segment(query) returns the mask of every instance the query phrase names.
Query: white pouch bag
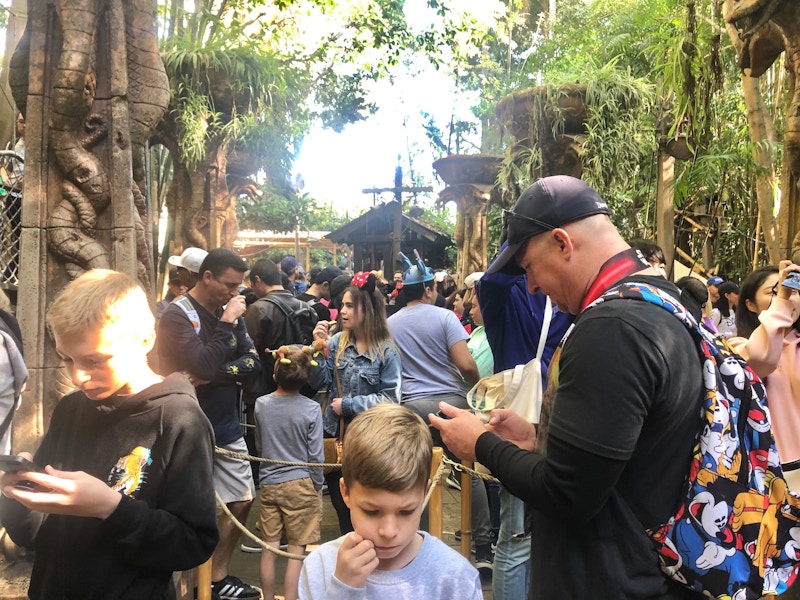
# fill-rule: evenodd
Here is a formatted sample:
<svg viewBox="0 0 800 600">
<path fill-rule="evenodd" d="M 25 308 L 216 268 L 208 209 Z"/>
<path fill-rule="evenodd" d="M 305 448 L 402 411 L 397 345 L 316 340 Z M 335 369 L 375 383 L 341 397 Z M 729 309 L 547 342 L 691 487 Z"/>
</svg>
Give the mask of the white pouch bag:
<svg viewBox="0 0 800 600">
<path fill-rule="evenodd" d="M 538 423 L 543 398 L 541 361 L 549 330 L 552 314 L 552 304 L 548 295 L 546 302 L 541 332 L 536 356 L 528 362 L 483 378 L 467 393 L 467 400 L 470 407 L 484 422 L 488 422 L 491 410 L 503 408 L 512 410 L 530 423 Z"/>
</svg>

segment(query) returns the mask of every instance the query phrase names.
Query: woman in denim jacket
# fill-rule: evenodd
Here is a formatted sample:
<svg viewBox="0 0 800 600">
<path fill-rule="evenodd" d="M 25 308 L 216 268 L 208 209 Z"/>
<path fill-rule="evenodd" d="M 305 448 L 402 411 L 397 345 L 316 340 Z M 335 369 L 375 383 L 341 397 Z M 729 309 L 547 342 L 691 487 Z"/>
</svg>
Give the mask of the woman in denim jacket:
<svg viewBox="0 0 800 600">
<path fill-rule="evenodd" d="M 359 272 L 354 276 L 350 287 L 344 292 L 338 318 L 341 331 L 329 338 L 329 322 L 319 322 L 314 331 L 315 339 L 328 340 L 329 356 L 312 371 L 309 382 L 316 389 L 330 388 L 329 400 L 323 416 L 323 425 L 326 437 L 337 437 L 341 417 L 346 426 L 356 415 L 381 402 L 400 403 L 401 371 L 400 356 L 391 338 L 386 321 L 384 296 L 376 289 L 377 280 L 374 274 Z M 342 498 L 339 485 L 341 471 L 336 471 L 325 475 L 332 503 L 337 512 L 341 534 L 353 531 L 349 511 Z"/>
</svg>

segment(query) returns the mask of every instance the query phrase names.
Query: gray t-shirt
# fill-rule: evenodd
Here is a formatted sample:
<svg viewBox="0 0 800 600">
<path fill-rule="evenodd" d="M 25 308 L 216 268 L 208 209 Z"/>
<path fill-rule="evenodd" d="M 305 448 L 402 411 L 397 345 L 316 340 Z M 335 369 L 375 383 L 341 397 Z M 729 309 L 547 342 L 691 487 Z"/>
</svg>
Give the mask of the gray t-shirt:
<svg viewBox="0 0 800 600">
<path fill-rule="evenodd" d="M 319 404 L 300 394 L 289 396 L 273 393 L 257 398 L 255 406 L 255 419 L 257 427 L 257 444 L 261 457 L 296 462 L 324 462 L 322 415 Z M 261 462 L 259 469 L 259 484 L 275 484 L 308 477 L 312 479 L 316 490 L 321 490 L 324 478 L 322 468 L 285 465 Z"/>
<path fill-rule="evenodd" d="M 469 388 L 455 365 L 451 361 L 449 350 L 456 343 L 463 340 L 468 340 L 469 336 L 453 311 L 427 304 L 417 304 L 400 310 L 388 319 L 388 326 L 401 356 L 402 374 L 402 403 L 442 394 L 454 394 L 466 397 Z"/>
<path fill-rule="evenodd" d="M 299 589 L 299 600 L 383 600 L 402 599 L 451 600 L 483 600 L 478 571 L 462 556 L 438 539 L 425 532 L 418 532 L 425 538 L 419 552 L 408 565 L 398 570 L 387 571 L 375 570 L 368 576 L 366 586 L 362 588 L 353 588 L 338 580 L 334 575 L 338 550 L 345 536 L 323 544 L 305 559 L 300 576 Z"/>
</svg>

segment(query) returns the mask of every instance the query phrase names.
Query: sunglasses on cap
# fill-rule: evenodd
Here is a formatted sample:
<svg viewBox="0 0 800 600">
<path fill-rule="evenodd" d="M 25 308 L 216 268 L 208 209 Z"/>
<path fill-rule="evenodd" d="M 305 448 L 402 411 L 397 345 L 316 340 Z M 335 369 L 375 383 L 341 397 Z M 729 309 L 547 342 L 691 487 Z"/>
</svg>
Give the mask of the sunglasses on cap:
<svg viewBox="0 0 800 600">
<path fill-rule="evenodd" d="M 502 210 L 502 223 L 503 229 L 507 229 L 511 220 L 515 219 L 535 224 L 547 230 L 552 230 L 556 228 L 550 224 L 544 222 L 506 209 Z"/>
</svg>

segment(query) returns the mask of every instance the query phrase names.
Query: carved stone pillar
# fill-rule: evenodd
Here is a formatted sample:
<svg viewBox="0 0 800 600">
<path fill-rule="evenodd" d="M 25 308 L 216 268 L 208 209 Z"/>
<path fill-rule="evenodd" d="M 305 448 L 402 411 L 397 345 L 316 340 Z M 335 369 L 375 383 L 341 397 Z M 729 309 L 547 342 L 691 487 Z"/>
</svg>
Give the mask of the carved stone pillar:
<svg viewBox="0 0 800 600">
<path fill-rule="evenodd" d="M 34 449 L 47 425 L 54 404 L 71 387 L 62 372 L 45 324 L 45 315 L 50 302 L 66 283 L 90 268 L 115 268 L 137 278 L 151 292 L 153 277 L 148 188 L 145 184 L 145 150 L 150 133 L 168 105 L 169 89 L 154 35 L 154 17 L 150 0 L 29 0 L 27 30 L 12 59 L 9 78 L 15 101 L 26 117 L 25 189 L 23 199 L 20 278 L 17 313 L 23 333 L 27 363 L 32 376 L 15 419 L 12 440 L 14 451 Z"/>
<path fill-rule="evenodd" d="M 488 266 L 487 249 L 489 237 L 486 217 L 493 187 L 503 157 L 491 155 L 452 155 L 437 160 L 432 164 L 435 170 L 448 186 L 440 192 L 438 202 L 443 205 L 451 201 L 456 203 L 457 215 L 455 239 L 458 250 L 458 269 L 455 279 L 459 286 L 463 285 L 465 277 L 474 271 L 485 271 Z"/>
</svg>

